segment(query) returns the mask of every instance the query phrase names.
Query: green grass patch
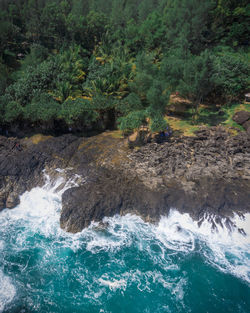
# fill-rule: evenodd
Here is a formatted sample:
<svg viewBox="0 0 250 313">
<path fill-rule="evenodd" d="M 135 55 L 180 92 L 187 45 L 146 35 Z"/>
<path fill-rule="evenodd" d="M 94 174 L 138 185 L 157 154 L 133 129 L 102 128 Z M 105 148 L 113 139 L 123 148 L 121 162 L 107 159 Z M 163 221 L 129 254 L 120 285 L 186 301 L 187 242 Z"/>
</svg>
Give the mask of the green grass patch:
<svg viewBox="0 0 250 313">
<path fill-rule="evenodd" d="M 177 118 L 171 117 L 166 117 L 165 119 L 170 126 L 173 131 L 181 134 L 185 136 L 195 136 L 195 130 L 196 132 L 199 128 L 199 125 L 193 125 L 190 120 L 185 120 Z"/>
<path fill-rule="evenodd" d="M 203 105 L 199 107 L 198 115 L 194 119 L 192 115 L 193 112 L 191 108 L 187 110 L 187 113 L 185 117 L 178 117 L 166 116 L 165 118 L 167 122 L 173 130 L 174 132 L 178 132 L 185 136 L 195 136 L 195 131 L 197 131 L 200 127 L 205 126 L 209 127 L 213 126 L 222 125 L 229 129 L 229 130 L 234 136 L 240 131 L 244 131 L 243 127 L 233 121 L 232 118 L 236 112 L 243 110 L 250 112 L 250 104 L 243 103 L 239 103 L 228 106 L 207 106 Z"/>
<path fill-rule="evenodd" d="M 234 104 L 230 106 L 222 108 L 225 113 L 226 119 L 221 123 L 227 127 L 231 127 L 239 129 L 239 131 L 243 131 L 244 129 L 244 128 L 232 120 L 232 118 L 236 112 L 243 111 L 241 110 L 250 112 L 250 104 L 245 104 L 247 103 L 241 104 Z"/>
</svg>

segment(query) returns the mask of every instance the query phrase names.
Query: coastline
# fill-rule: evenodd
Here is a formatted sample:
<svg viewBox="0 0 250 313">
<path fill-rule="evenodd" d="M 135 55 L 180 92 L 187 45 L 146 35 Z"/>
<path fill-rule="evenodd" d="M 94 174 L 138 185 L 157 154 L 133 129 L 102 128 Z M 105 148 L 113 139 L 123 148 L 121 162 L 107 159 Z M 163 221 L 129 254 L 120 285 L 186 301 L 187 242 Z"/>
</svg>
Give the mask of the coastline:
<svg viewBox="0 0 250 313">
<path fill-rule="evenodd" d="M 83 178 L 78 187 L 72 187 L 64 192 L 62 198 L 61 227 L 70 232 L 77 232 L 88 226 L 91 221 L 101 221 L 105 216 L 122 215 L 132 213 L 140 215 L 145 221 L 158 222 L 162 215 L 167 215 L 170 209 L 174 208 L 183 213 L 189 213 L 195 220 L 199 220 L 205 213 L 213 214 L 221 218 L 230 217 L 235 213 L 242 214 L 250 211 L 249 195 L 250 185 L 250 140 L 247 132 L 242 132 L 233 137 L 222 127 L 211 127 L 198 130 L 195 137 L 174 136 L 162 144 L 151 143 L 133 150 L 129 149 L 125 140 L 115 136 L 113 132 L 106 132 L 99 135 L 87 138 L 82 138 L 71 135 L 65 135 L 57 137 L 49 137 L 41 136 L 35 141 L 34 137 L 18 140 L 21 146 L 21 152 L 14 147 L 17 139 L 13 138 L 0 137 L 0 209 L 15 207 L 18 203 L 20 195 L 25 191 L 44 184 L 43 169 L 55 181 L 58 176 L 57 168 L 68 169 L 63 175 L 67 175 L 66 180 L 77 174 Z"/>
</svg>

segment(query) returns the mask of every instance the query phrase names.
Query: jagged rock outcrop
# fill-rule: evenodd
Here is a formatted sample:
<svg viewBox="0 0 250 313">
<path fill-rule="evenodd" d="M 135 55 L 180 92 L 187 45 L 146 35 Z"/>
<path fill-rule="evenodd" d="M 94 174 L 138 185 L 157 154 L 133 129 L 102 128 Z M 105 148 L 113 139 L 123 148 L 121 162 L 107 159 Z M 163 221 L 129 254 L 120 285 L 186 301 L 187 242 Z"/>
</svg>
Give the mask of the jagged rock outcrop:
<svg viewBox="0 0 250 313">
<path fill-rule="evenodd" d="M 158 221 L 161 215 L 166 215 L 171 207 L 191 214 L 195 219 L 199 219 L 206 211 L 221 216 L 230 216 L 235 212 L 243 212 L 250 211 L 249 195 L 250 191 L 250 142 L 246 132 L 232 138 L 223 128 L 213 128 L 198 131 L 196 137 L 174 137 L 169 141 L 162 144 L 152 143 L 131 152 L 123 151 L 119 145 L 113 145 L 109 152 L 97 154 L 98 156 L 102 155 L 102 160 L 96 160 L 93 154 L 92 164 L 98 164 L 103 170 L 96 173 L 96 177 L 86 181 L 85 185 L 66 191 L 63 197 L 63 207 L 61 217 L 61 227 L 69 231 L 76 232 L 87 226 L 92 220 L 99 221 L 105 216 L 111 216 L 117 213 L 122 214 L 132 212 L 140 215 L 147 221 Z M 114 152 L 119 156 L 116 160 L 111 159 Z M 115 147 L 120 151 L 115 152 Z M 106 141 L 105 146 L 109 146 Z M 90 152 L 92 147 L 88 147 Z"/>
<path fill-rule="evenodd" d="M 207 211 L 220 216 L 230 216 L 235 212 L 250 212 L 250 143 L 248 134 L 243 132 L 233 138 L 224 128 L 215 127 L 210 129 L 201 129 L 197 132 L 196 137 L 174 137 L 161 144 L 151 143 L 139 148 L 131 150 L 127 147 L 124 140 L 114 136 L 112 132 L 108 132 L 89 138 L 81 138 L 71 135 L 65 135 L 58 137 L 47 137 L 35 143 L 31 138 L 18 141 L 22 149 L 16 148 L 16 139 L 0 137 L 0 209 L 7 207 L 11 208 L 17 205 L 20 194 L 33 187 L 44 183 L 42 173 L 45 168 L 52 177 L 56 168 L 70 168 L 70 175 L 79 174 L 83 179 L 79 186 L 71 188 L 65 191 L 62 197 L 61 227 L 67 231 L 76 232 L 80 231 L 92 221 L 101 221 L 104 216 L 111 216 L 115 214 L 135 213 L 141 215 L 145 220 L 154 222 L 158 220 L 161 215 L 166 215 L 171 207 L 190 213 L 194 218 L 198 219 Z"/>
<path fill-rule="evenodd" d="M 47 167 L 50 168 L 65 167 L 68 161 L 74 152 L 78 145 L 77 140 L 79 141 L 79 138 L 69 135 L 65 135 L 57 138 L 49 138 L 36 144 L 32 143 L 32 141 L 27 139 L 19 140 L 15 138 L 7 138 L 0 135 L 0 210 L 4 208 L 14 208 L 19 202 L 19 195 L 20 195 L 27 190 L 44 183 L 44 177 L 41 172 Z"/>
</svg>

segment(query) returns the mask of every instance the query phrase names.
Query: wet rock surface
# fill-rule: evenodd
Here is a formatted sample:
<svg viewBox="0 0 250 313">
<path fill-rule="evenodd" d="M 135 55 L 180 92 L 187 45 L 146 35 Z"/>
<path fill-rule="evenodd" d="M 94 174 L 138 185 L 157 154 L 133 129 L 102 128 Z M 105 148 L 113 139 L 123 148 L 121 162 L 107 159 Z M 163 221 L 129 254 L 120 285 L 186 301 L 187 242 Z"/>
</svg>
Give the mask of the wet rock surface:
<svg viewBox="0 0 250 313">
<path fill-rule="evenodd" d="M 161 215 L 166 215 L 170 208 L 175 208 L 183 212 L 188 212 L 194 219 L 200 219 L 206 211 L 224 217 L 230 217 L 235 212 L 239 213 L 250 212 L 250 142 L 248 132 L 243 132 L 233 138 L 224 128 L 214 128 L 208 129 L 200 129 L 195 137 L 173 137 L 163 144 L 152 143 L 134 150 L 128 149 L 124 140 L 113 137 L 111 133 L 107 132 L 91 138 L 79 138 L 71 135 L 49 138 L 36 144 L 29 140 L 24 139 L 20 142 L 21 152 L 15 146 L 15 138 L 0 137 L 0 208 L 16 206 L 20 194 L 27 190 L 44 183 L 42 173 L 45 168 L 52 177 L 56 168 L 70 168 L 70 175 L 78 174 L 83 178 L 77 187 L 71 188 L 65 191 L 62 198 L 61 227 L 69 232 L 77 232 L 89 225 L 91 221 L 101 221 L 104 216 L 111 216 L 118 214 L 134 213 L 142 216 L 146 221 L 157 222 Z"/>
<path fill-rule="evenodd" d="M 7 138 L 0 135 L 0 210 L 4 208 L 14 208 L 19 202 L 19 196 L 24 192 L 36 186 L 42 185 L 44 181 L 43 169 L 48 168 L 65 167 L 72 154 L 77 146 L 77 137 L 66 135 L 56 138 L 50 138 L 37 144 L 35 144 L 28 140 L 18 140 L 15 138 Z"/>
<path fill-rule="evenodd" d="M 122 148 L 115 144 L 109 154 L 105 154 L 99 167 L 95 169 L 96 178 L 87 179 L 85 185 L 66 191 L 63 196 L 63 208 L 61 216 L 61 227 L 72 232 L 76 232 L 89 225 L 92 220 L 99 221 L 105 216 L 111 216 L 115 214 L 135 213 L 140 215 L 147 221 L 158 221 L 161 215 L 166 215 L 170 208 L 176 208 L 180 211 L 187 212 L 195 219 L 200 219 L 206 211 L 222 217 L 232 216 L 234 212 L 241 213 L 250 211 L 250 142 L 246 132 L 232 138 L 225 130 L 218 128 L 211 128 L 210 130 L 204 129 L 197 132 L 197 137 L 173 137 L 170 141 L 160 144 L 152 143 L 133 151 L 125 151 L 126 158 L 122 157 Z M 112 157 L 113 152 L 120 155 L 120 162 L 113 162 Z"/>
</svg>

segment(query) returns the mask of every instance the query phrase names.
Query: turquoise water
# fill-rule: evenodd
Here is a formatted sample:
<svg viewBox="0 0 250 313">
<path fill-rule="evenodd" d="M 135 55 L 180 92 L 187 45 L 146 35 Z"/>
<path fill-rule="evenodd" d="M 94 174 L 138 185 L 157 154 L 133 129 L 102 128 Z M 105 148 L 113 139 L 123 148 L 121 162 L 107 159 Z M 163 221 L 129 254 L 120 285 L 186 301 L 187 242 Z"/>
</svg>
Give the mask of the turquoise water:
<svg viewBox="0 0 250 313">
<path fill-rule="evenodd" d="M 234 229 L 231 233 L 226 229 L 219 226 L 217 232 L 211 230 L 211 224 L 207 218 L 200 228 L 188 215 L 182 215 L 173 210 L 169 217 L 163 217 L 158 226 L 145 223 L 138 217 L 130 215 L 106 219 L 109 225 L 107 229 L 102 229 L 95 224 L 78 234 L 67 234 L 59 228 L 59 220 L 61 204 L 60 195 L 47 186 L 46 188 L 36 188 L 21 197 L 21 203 L 16 209 L 0 211 L 0 312 L 90 312 L 124 312 L 128 313 L 139 312 L 188 312 L 199 313 L 203 312 L 222 313 L 250 312 L 250 234 L 244 236 Z M 244 221 L 236 217 L 234 222 L 250 233 L 249 216 Z"/>
</svg>

